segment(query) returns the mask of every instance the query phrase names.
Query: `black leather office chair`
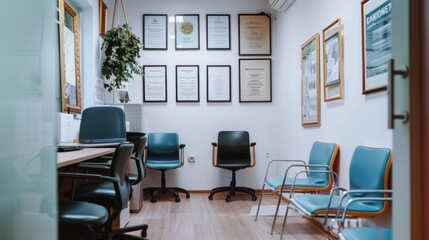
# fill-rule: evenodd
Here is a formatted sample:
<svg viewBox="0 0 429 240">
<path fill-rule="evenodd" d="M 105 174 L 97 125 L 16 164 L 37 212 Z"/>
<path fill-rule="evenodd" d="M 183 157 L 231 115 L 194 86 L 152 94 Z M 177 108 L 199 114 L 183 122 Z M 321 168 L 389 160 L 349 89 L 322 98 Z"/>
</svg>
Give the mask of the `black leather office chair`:
<svg viewBox="0 0 429 240">
<path fill-rule="evenodd" d="M 126 142 L 126 137 L 125 114 L 122 109 L 118 107 L 106 106 L 87 107 L 82 113 L 79 134 L 79 143 L 103 143 Z"/>
<path fill-rule="evenodd" d="M 171 192 L 175 198 L 175 202 L 180 202 L 179 192 L 186 193 L 186 198 L 190 198 L 190 195 L 188 191 L 182 188 L 174 187 L 166 187 L 166 183 L 165 172 L 170 169 L 175 169 L 183 166 L 184 162 L 184 156 L 183 149 L 185 145 L 179 143 L 179 138 L 177 133 L 149 133 L 148 138 L 148 143 L 145 149 L 145 158 L 144 163 L 147 168 L 156 170 L 161 171 L 161 187 L 153 187 L 145 188 L 144 191 L 148 191 L 151 196 L 151 202 L 157 202 L 157 197 L 160 193 Z"/>
<path fill-rule="evenodd" d="M 126 174 L 129 162 L 134 146 L 132 143 L 122 143 L 117 148 L 114 154 L 109 171 L 109 176 L 89 174 L 80 174 L 84 176 L 95 176 L 102 180 L 110 180 L 110 182 L 91 182 L 80 185 L 76 188 L 74 192 L 68 194 L 78 201 L 85 201 L 101 205 L 107 209 L 109 213 L 107 221 L 104 224 L 104 234 L 109 239 L 143 239 L 134 236 L 126 235 L 124 234 L 128 232 L 141 230 L 141 236 L 145 237 L 148 226 L 145 224 L 123 228 L 113 230 L 113 222 L 119 215 L 122 209 L 127 209 L 130 196 L 130 182 Z M 74 173 L 70 173 L 69 176 L 75 175 Z"/>
<path fill-rule="evenodd" d="M 209 200 L 213 200 L 213 195 L 219 192 L 228 192 L 226 199 L 227 203 L 231 201 L 231 197 L 237 192 L 243 192 L 251 195 L 254 202 L 257 198 L 255 192 L 255 190 L 247 187 L 236 186 L 236 171 L 249 167 L 253 167 L 256 163 L 255 148 L 256 143 L 254 142 L 250 143 L 249 138 L 249 133 L 246 131 L 222 131 L 218 133 L 218 143 L 212 142 L 212 162 L 213 166 L 225 169 L 232 171 L 232 179 L 229 186 L 214 188 L 209 195 Z M 252 148 L 253 158 L 251 157 L 250 148 Z"/>
</svg>

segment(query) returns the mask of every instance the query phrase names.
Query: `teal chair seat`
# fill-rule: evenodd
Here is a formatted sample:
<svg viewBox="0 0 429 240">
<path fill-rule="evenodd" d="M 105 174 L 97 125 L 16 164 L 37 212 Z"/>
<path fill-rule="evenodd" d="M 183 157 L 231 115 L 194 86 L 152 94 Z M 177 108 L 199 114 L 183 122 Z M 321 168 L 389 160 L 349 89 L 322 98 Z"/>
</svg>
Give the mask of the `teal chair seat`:
<svg viewBox="0 0 429 240">
<path fill-rule="evenodd" d="M 359 227 L 357 228 L 348 228 L 343 230 L 339 235 L 340 239 L 343 240 L 373 240 L 371 239 L 378 240 L 391 240 L 392 238 L 392 232 L 391 228 L 387 228 L 367 227 Z"/>
<path fill-rule="evenodd" d="M 180 160 L 159 161 L 157 160 L 147 160 L 146 164 L 148 168 L 155 169 L 170 169 L 177 168 L 181 166 L 181 164 Z"/>
<path fill-rule="evenodd" d="M 295 207 L 296 207 L 307 216 L 321 214 L 325 213 L 328 206 L 329 199 L 330 195 L 318 195 L 315 198 L 314 195 L 295 195 L 291 200 Z M 360 201 L 351 203 L 348 207 L 348 211 L 361 212 L 373 212 L 373 213 L 377 212 L 382 211 L 384 205 L 383 202 L 377 201 L 378 202 L 370 201 Z M 336 210 L 339 208 L 340 196 L 334 195 L 336 196 L 332 196 L 332 200 L 330 205 L 330 209 Z M 343 200 L 341 205 L 341 209 L 344 209 L 347 201 L 353 199 L 353 196 L 346 196 Z"/>
<path fill-rule="evenodd" d="M 297 178 L 295 181 L 294 186 L 301 187 L 310 187 L 308 186 L 322 188 L 326 185 L 327 179 L 317 179 L 301 178 Z M 274 189 L 278 189 L 282 186 L 283 180 L 283 178 L 279 177 L 274 177 L 270 178 L 267 178 L 265 182 L 270 188 Z M 294 180 L 294 178 L 286 178 L 285 185 L 288 186 L 292 186 L 292 184 Z"/>
</svg>

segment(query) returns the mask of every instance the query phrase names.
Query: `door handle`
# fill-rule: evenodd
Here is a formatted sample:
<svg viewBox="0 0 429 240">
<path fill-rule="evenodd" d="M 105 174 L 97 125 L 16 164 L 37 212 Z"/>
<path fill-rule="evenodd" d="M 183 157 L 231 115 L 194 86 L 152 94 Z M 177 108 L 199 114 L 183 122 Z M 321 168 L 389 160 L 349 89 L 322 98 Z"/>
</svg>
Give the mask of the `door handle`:
<svg viewBox="0 0 429 240">
<path fill-rule="evenodd" d="M 402 119 L 404 124 L 408 122 L 409 120 L 409 114 L 406 110 L 402 115 L 395 114 L 394 109 L 394 76 L 396 75 L 400 75 L 405 79 L 407 78 L 409 71 L 407 66 L 403 64 L 399 70 L 395 70 L 394 63 L 394 59 L 390 59 L 388 62 L 388 95 L 388 128 L 390 129 L 394 129 L 394 120 L 397 119 Z"/>
</svg>

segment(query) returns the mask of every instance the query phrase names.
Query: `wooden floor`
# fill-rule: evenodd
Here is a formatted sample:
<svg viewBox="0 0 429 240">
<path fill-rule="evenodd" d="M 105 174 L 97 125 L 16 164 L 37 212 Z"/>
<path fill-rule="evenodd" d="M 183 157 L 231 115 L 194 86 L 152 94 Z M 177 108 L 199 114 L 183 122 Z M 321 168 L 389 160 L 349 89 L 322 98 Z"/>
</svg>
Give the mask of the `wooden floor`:
<svg viewBox="0 0 429 240">
<path fill-rule="evenodd" d="M 208 200 L 208 194 L 196 193 L 191 193 L 191 198 L 187 199 L 181 194 L 181 202 L 175 203 L 173 197 L 166 193 L 160 197 L 156 203 L 151 203 L 148 196 L 143 197 L 145 200 L 141 211 L 135 214 L 131 214 L 128 226 L 144 223 L 148 224 L 147 238 L 153 240 L 185 239 L 188 240 L 207 240 L 211 239 L 222 240 L 233 240 L 244 239 L 248 240 L 275 239 L 280 239 L 281 225 L 283 221 L 283 217 L 279 218 L 273 235 L 270 234 L 271 224 L 274 217 L 259 217 L 256 223 L 253 216 L 249 215 L 251 210 L 252 206 L 257 206 L 259 199 L 256 201 L 252 201 L 250 196 L 246 195 L 235 195 L 230 203 L 225 201 L 225 195 L 219 194 L 215 195 L 212 201 Z M 286 232 L 283 238 L 289 240 L 295 239 L 303 240 L 322 239 L 326 240 L 330 237 L 324 233 L 303 217 L 288 217 Z M 263 199 L 262 205 L 276 205 L 276 199 L 274 195 L 266 194 Z"/>
</svg>

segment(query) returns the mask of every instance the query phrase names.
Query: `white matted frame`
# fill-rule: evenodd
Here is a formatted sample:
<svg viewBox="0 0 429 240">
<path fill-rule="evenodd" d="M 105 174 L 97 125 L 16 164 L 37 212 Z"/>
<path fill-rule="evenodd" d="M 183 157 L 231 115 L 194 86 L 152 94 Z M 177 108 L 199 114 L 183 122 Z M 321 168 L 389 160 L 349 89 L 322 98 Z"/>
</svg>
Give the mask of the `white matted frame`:
<svg viewBox="0 0 429 240">
<path fill-rule="evenodd" d="M 362 93 L 365 94 L 385 90 L 387 89 L 388 75 L 388 62 L 392 57 L 392 22 L 391 11 L 392 5 L 391 0 L 364 0 L 361 2 L 362 34 L 362 56 L 363 66 Z"/>
<path fill-rule="evenodd" d="M 199 18 L 199 14 L 175 14 L 175 50 L 200 50 L 200 33 Z"/>
<path fill-rule="evenodd" d="M 200 95 L 199 90 L 200 92 L 199 77 L 199 65 L 176 65 L 176 102 L 199 102 Z"/>
<path fill-rule="evenodd" d="M 231 33 L 230 14 L 206 14 L 206 46 L 207 50 L 231 50 Z"/>
<path fill-rule="evenodd" d="M 343 54 L 341 24 L 341 19 L 337 19 L 323 30 L 323 56 L 324 78 L 324 102 L 330 101 L 343 98 Z"/>
<path fill-rule="evenodd" d="M 239 59 L 239 102 L 271 102 L 272 100 L 271 68 L 271 59 Z"/>
<path fill-rule="evenodd" d="M 164 14 L 143 14 L 143 50 L 168 50 L 168 15 Z"/>
<path fill-rule="evenodd" d="M 144 73 L 143 82 L 143 102 L 167 102 L 167 65 L 144 65 L 143 68 Z"/>
<path fill-rule="evenodd" d="M 302 71 L 301 86 L 301 113 L 302 124 L 304 127 L 315 126 L 320 126 L 320 52 L 319 45 L 320 37 L 318 33 L 317 33 L 301 46 L 301 67 Z"/>
<path fill-rule="evenodd" d="M 231 65 L 207 65 L 207 102 L 231 102 Z"/>
</svg>

